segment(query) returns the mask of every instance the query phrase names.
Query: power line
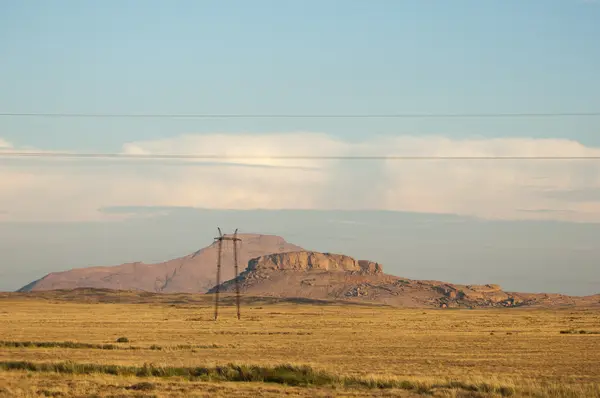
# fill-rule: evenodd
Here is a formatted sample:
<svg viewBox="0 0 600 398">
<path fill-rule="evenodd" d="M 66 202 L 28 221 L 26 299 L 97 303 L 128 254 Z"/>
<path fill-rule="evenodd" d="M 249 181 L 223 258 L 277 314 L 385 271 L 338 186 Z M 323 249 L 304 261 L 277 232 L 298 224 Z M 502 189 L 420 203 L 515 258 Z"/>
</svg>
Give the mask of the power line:
<svg viewBox="0 0 600 398">
<path fill-rule="evenodd" d="M 275 119 L 278 118 L 529 118 L 584 117 L 596 117 L 600 116 L 600 111 L 595 112 L 559 112 L 537 113 L 420 113 L 359 114 L 196 114 L 192 113 L 188 114 L 170 114 L 166 113 L 160 114 L 156 114 L 112 113 L 40 113 L 36 112 L 22 113 L 12 113 L 10 112 L 0 113 L 0 117 L 34 117 L 57 118 L 163 118 L 228 119 L 269 118 Z"/>
<path fill-rule="evenodd" d="M 329 156 L 293 155 L 229 155 L 207 154 L 136 154 L 114 153 L 81 153 L 59 152 L 22 152 L 16 151 L 6 152 L 0 151 L 0 157 L 11 158 L 63 158 L 86 159 L 124 159 L 147 160 L 375 160 L 496 160 L 600 160 L 600 156 L 416 156 L 394 155 L 333 155 Z"/>
</svg>

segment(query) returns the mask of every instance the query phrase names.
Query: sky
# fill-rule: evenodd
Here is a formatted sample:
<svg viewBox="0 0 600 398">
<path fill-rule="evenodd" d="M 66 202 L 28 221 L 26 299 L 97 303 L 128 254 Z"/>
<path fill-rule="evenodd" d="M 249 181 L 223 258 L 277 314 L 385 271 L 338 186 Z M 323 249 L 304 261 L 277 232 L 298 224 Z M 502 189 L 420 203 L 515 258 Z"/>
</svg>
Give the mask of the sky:
<svg viewBox="0 0 600 398">
<path fill-rule="evenodd" d="M 22 0 L 0 3 L 0 155 L 7 152 L 252 155 L 254 159 L 175 160 L 85 159 L 0 157 L 0 290 L 13 290 L 49 272 L 83 266 L 116 264 L 134 260 L 159 261 L 183 255 L 209 242 L 217 224 L 255 233 L 275 232 L 294 243 L 324 251 L 336 251 L 383 262 L 386 271 L 407 277 L 500 284 L 512 290 L 589 294 L 600 292 L 599 251 L 592 242 L 600 231 L 600 160 L 389 160 L 267 159 L 259 156 L 451 156 L 600 157 L 600 116 L 467 118 L 89 118 L 9 116 L 13 113 L 195 114 L 404 114 L 591 113 L 600 111 L 600 2 L 590 0 L 406 1 L 389 0 L 363 1 L 166 1 L 42 2 Z M 376 231 L 384 223 L 385 239 Z"/>
</svg>

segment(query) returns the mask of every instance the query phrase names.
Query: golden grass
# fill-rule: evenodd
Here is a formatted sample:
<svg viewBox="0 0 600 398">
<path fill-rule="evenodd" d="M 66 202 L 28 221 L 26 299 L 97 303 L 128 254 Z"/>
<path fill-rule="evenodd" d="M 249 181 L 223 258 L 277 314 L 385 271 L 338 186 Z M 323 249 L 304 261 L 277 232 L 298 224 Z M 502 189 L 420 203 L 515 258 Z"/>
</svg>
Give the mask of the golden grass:
<svg viewBox="0 0 600 398">
<path fill-rule="evenodd" d="M 303 396 L 335 395 L 350 396 L 407 396 L 424 393 L 440 396 L 503 396 L 600 397 L 600 334 L 560 334 L 565 330 L 597 331 L 600 326 L 600 311 L 596 309 L 535 310 L 531 309 L 457 310 L 423 310 L 335 305 L 246 303 L 242 310 L 242 321 L 235 320 L 235 307 L 222 308 L 220 319 L 215 323 L 209 300 L 192 304 L 84 304 L 13 298 L 0 299 L 0 363 L 16 362 L 56 364 L 69 361 L 75 364 L 140 367 L 146 364 L 159 368 L 212 368 L 227 365 L 274 369 L 279 365 L 305 366 L 330 378 L 323 382 L 308 382 L 294 388 L 272 383 L 214 381 L 175 376 L 159 379 L 109 375 L 97 371 L 84 375 L 20 370 L 0 371 L 0 396 L 4 389 L 17 396 L 33 396 L 47 380 L 54 380 L 60 393 L 86 396 L 91 384 L 104 395 L 189 396 L 190 385 L 221 391 L 226 396 L 254 396 L 262 389 L 272 389 L 273 393 Z M 156 385 L 152 391 L 127 390 L 123 388 L 147 380 Z M 118 337 L 127 337 L 130 343 L 115 343 Z M 121 385 L 117 394 L 111 386 Z M 24 346 L 26 342 L 44 342 Z M 15 383 L 8 374 L 15 375 Z"/>
<path fill-rule="evenodd" d="M 314 397 L 332 397 L 332 389 L 317 387 L 293 387 L 274 384 L 254 383 L 204 382 L 191 382 L 179 380 L 168 380 L 157 378 L 150 378 L 140 382 L 138 378 L 100 375 L 71 376 L 56 374 L 41 374 L 21 372 L 0 373 L 0 393 L 0 397 L 38 397 L 42 396 L 67 397 L 156 397 L 190 397 L 223 398 L 258 397 L 272 398 L 286 396 L 309 398 Z M 336 389 L 334 394 L 346 397 L 362 397 L 361 390 L 350 390 Z M 403 391 L 382 392 L 379 396 L 394 397 L 408 397 L 412 395 Z M 143 388 L 145 382 L 152 384 L 150 388 Z"/>
</svg>

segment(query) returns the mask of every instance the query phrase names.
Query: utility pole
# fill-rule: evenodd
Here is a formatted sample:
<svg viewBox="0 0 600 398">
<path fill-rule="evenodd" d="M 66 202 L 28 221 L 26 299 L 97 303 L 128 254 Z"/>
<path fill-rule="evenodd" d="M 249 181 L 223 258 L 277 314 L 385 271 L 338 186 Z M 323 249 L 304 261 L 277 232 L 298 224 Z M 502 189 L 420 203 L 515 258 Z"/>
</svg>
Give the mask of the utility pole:
<svg viewBox="0 0 600 398">
<path fill-rule="evenodd" d="M 237 228 L 233 235 L 229 237 L 223 235 L 220 228 L 218 228 L 219 236 L 214 239 L 218 242 L 217 273 L 215 296 L 215 322 L 218 316 L 220 281 L 221 265 L 222 255 L 223 241 L 228 240 L 233 242 L 234 267 L 235 269 L 236 298 L 237 315 L 238 321 L 241 317 L 240 310 L 240 290 L 238 276 L 239 270 L 238 263 L 237 242 L 242 240 L 237 237 Z"/>
</svg>

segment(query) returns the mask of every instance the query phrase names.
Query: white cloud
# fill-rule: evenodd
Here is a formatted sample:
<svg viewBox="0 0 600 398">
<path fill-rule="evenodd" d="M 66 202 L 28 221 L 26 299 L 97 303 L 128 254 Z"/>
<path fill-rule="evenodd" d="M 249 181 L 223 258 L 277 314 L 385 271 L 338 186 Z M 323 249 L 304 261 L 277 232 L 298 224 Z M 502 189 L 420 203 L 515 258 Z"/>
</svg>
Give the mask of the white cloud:
<svg viewBox="0 0 600 398">
<path fill-rule="evenodd" d="M 163 154 L 204 155 L 230 157 L 248 157 L 243 160 L 243 164 L 288 167 L 316 167 L 325 166 L 329 163 L 325 161 L 294 159 L 280 159 L 268 158 L 285 155 L 335 156 L 344 154 L 352 147 L 347 143 L 334 139 L 326 134 L 298 132 L 300 133 L 274 134 L 222 134 L 200 135 L 184 135 L 174 139 L 170 139 L 134 142 L 123 144 L 123 154 Z M 225 163 L 232 161 L 227 159 L 214 159 L 214 162 Z"/>
<path fill-rule="evenodd" d="M 600 161 L 592 160 L 469 160 L 415 161 L 409 164 L 399 161 L 386 161 L 388 188 L 381 206 L 385 209 L 470 215 L 491 219 L 552 219 L 578 221 L 600 221 L 600 201 L 569 200 L 569 192 L 593 189 L 600 191 Z M 415 156 L 424 155 L 478 157 L 511 156 L 520 157 L 581 157 L 600 156 L 600 148 L 591 148 L 570 140 L 520 138 L 467 140 L 452 140 L 432 137 L 423 139 L 403 137 L 391 140 L 386 146 L 392 153 L 396 147 Z M 557 192 L 566 193 L 559 198 L 551 194 Z"/>
<path fill-rule="evenodd" d="M 1 138 L 0 139 L 0 150 L 3 149 L 11 149 L 13 146 L 7 141 Z"/>
<path fill-rule="evenodd" d="M 600 156 L 600 148 L 588 147 L 571 140 L 521 138 L 465 139 L 413 136 L 377 137 L 357 144 L 339 140 L 325 134 L 309 133 L 252 135 L 244 134 L 185 135 L 178 138 L 125 143 L 122 152 L 132 154 L 194 154 L 266 157 L 243 160 L 250 167 L 229 165 L 218 159 L 209 163 L 196 161 L 168 162 L 55 160 L 41 164 L 39 160 L 27 159 L 0 168 L 0 208 L 7 212 L 0 219 L 13 220 L 67 220 L 71 221 L 119 219 L 128 215 L 102 213 L 97 209 L 113 206 L 177 206 L 225 209 L 374 209 L 458 214 L 493 219 L 544 219 L 600 222 L 600 161 L 590 160 L 416 160 L 352 161 L 334 160 L 268 159 L 269 156 L 294 155 L 327 156 L 364 155 L 443 156 Z"/>
</svg>

